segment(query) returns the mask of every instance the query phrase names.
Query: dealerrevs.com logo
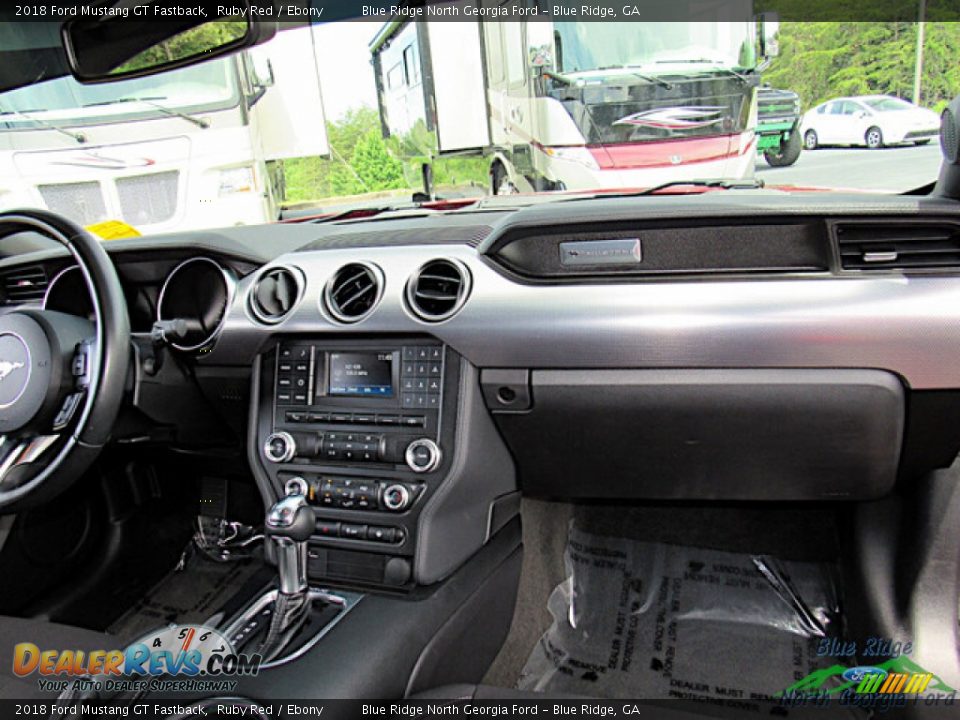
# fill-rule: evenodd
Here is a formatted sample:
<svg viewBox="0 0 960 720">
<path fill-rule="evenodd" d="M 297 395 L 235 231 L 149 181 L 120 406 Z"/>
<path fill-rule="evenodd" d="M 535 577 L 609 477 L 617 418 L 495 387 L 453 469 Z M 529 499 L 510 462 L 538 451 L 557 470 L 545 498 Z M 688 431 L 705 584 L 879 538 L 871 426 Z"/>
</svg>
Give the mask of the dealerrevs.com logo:
<svg viewBox="0 0 960 720">
<path fill-rule="evenodd" d="M 176 625 L 152 632 L 123 649 L 43 649 L 30 642 L 21 642 L 14 647 L 13 672 L 18 677 L 37 675 L 40 690 L 62 692 L 70 687 L 81 690 L 92 689 L 116 692 L 148 690 L 163 691 L 232 690 L 236 683 L 228 680 L 231 676 L 257 675 L 262 660 L 261 655 L 237 653 L 231 643 L 216 630 L 196 625 Z"/>
</svg>

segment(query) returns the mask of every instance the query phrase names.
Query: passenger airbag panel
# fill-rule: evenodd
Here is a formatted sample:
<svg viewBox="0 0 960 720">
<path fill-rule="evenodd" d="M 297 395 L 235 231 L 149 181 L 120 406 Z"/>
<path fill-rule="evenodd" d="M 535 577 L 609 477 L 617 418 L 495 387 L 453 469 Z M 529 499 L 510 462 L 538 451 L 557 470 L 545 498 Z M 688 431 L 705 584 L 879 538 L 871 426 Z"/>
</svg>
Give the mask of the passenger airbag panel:
<svg viewBox="0 0 960 720">
<path fill-rule="evenodd" d="M 903 386 L 893 374 L 876 370 L 838 369 L 686 369 L 674 370 L 538 370 L 531 373 L 532 408 L 529 412 L 495 414 L 496 420 L 517 461 L 522 489 L 532 495 L 561 497 L 763 500 L 819 500 L 875 498 L 888 492 L 895 481 L 903 434 L 905 403 Z"/>
</svg>

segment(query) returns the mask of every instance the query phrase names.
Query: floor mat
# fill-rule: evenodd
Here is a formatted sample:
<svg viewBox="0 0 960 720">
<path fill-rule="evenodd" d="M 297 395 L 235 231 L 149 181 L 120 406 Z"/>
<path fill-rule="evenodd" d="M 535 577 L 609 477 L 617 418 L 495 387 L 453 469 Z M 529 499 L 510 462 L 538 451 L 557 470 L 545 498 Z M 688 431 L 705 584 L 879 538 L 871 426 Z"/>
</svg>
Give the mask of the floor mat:
<svg viewBox="0 0 960 720">
<path fill-rule="evenodd" d="M 773 696 L 816 669 L 833 665 L 834 658 L 816 656 L 816 645 L 823 638 L 841 633 L 838 592 L 833 565 L 817 562 L 781 561 L 769 557 L 594 535 L 571 526 L 565 556 L 568 578 L 555 588 L 547 604 L 554 621 L 528 658 L 518 683 L 520 689 L 608 698 L 651 699 L 688 698 L 707 701 L 756 699 Z"/>
<path fill-rule="evenodd" d="M 217 611 L 263 568 L 262 560 L 255 558 L 223 563 L 216 562 L 199 553 L 193 553 L 181 569 L 175 569 L 157 584 L 128 611 L 109 627 L 107 632 L 121 638 L 133 640 L 156 628 L 172 623 L 202 623 Z"/>
</svg>

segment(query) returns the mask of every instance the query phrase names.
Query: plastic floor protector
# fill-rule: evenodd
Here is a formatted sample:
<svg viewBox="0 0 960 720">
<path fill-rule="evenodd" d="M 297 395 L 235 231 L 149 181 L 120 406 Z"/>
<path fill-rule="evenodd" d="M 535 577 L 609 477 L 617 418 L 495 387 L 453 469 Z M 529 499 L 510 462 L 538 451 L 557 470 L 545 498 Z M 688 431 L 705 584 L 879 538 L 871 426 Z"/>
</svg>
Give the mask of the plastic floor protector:
<svg viewBox="0 0 960 720">
<path fill-rule="evenodd" d="M 834 568 L 828 564 L 780 561 L 773 558 L 587 534 L 571 526 L 565 557 L 568 576 L 552 593 L 547 604 L 554 622 L 534 649 L 523 670 L 518 685 L 520 689 L 606 698 L 645 699 L 697 699 L 709 705 L 749 706 L 749 701 L 772 697 L 816 669 L 832 666 L 837 660 L 815 655 L 818 640 L 840 634 L 839 598 Z"/>
</svg>

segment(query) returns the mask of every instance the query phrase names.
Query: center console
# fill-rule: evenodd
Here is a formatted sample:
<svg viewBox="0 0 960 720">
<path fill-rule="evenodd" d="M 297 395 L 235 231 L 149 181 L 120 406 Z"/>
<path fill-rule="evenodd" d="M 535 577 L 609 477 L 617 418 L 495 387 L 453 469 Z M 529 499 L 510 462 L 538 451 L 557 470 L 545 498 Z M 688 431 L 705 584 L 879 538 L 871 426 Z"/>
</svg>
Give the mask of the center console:
<svg viewBox="0 0 960 720">
<path fill-rule="evenodd" d="M 307 338 L 284 338 L 260 359 L 257 448 L 274 500 L 293 491 L 303 494 L 316 513 L 316 527 L 308 549 L 309 576 L 366 584 L 400 587 L 411 583 L 420 514 L 441 483 L 452 458 L 458 401 L 459 357 L 438 341 L 419 339 L 329 341 Z"/>
</svg>

